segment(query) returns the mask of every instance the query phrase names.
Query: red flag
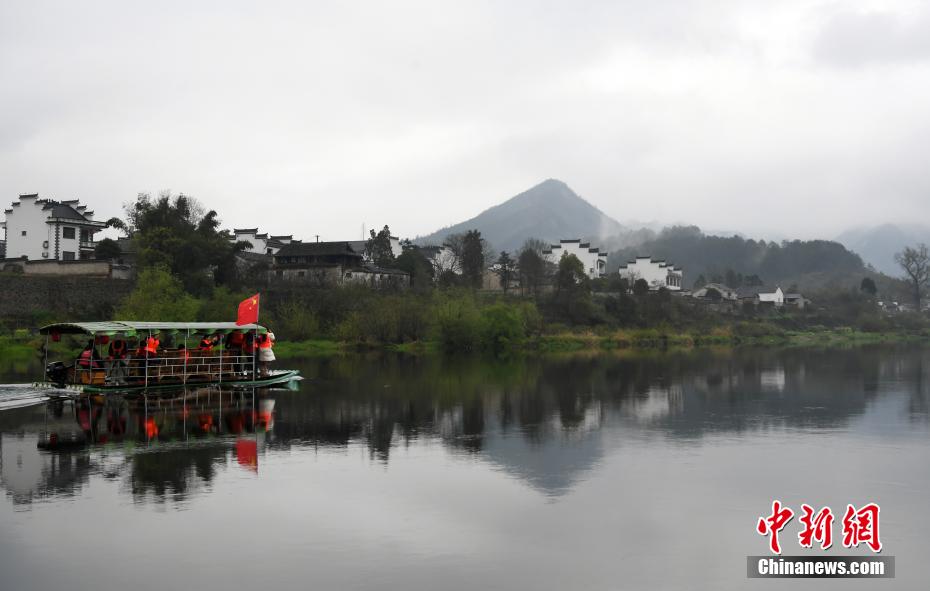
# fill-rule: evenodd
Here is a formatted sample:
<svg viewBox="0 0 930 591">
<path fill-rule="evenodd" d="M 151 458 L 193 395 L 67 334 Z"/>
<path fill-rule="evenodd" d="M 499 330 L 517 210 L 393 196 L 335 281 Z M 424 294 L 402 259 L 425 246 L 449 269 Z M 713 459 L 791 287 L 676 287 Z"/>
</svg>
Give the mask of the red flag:
<svg viewBox="0 0 930 591">
<path fill-rule="evenodd" d="M 260 295 L 256 294 L 239 303 L 236 325 L 244 325 L 258 322 L 259 308 L 259 303 Z"/>
<path fill-rule="evenodd" d="M 257 441 L 249 439 L 237 439 L 235 445 L 235 450 L 238 463 L 245 468 L 254 472 L 258 472 L 258 456 Z"/>
</svg>

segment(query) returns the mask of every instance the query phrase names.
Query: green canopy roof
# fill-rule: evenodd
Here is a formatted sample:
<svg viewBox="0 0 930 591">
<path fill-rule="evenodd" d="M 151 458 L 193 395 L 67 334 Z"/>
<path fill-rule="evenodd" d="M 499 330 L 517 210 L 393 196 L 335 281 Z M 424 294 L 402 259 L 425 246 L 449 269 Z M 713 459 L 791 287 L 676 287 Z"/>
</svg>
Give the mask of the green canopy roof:
<svg viewBox="0 0 930 591">
<path fill-rule="evenodd" d="M 103 321 L 97 322 L 58 323 L 45 326 L 40 329 L 41 334 L 57 333 L 64 334 L 110 334 L 121 333 L 130 335 L 138 333 L 159 332 L 172 332 L 189 331 L 193 333 L 227 332 L 238 331 L 256 331 L 261 334 L 267 332 L 266 328 L 257 324 L 238 325 L 233 322 L 154 322 L 132 321 Z"/>
</svg>

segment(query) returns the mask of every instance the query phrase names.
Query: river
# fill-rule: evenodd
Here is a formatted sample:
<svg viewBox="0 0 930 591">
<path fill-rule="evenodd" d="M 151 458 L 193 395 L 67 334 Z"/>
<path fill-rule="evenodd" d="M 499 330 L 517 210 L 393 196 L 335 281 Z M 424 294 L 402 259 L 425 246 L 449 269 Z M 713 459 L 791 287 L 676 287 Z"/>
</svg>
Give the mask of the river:
<svg viewBox="0 0 930 591">
<path fill-rule="evenodd" d="M 226 589 L 263 588 L 368 589 L 716 589 L 773 588 L 770 582 L 746 579 L 746 556 L 768 554 L 768 541 L 754 529 L 775 498 L 799 512 L 801 504 L 833 507 L 838 525 L 847 504 L 879 503 L 883 555 L 896 556 L 897 575 L 889 587 L 923 590 L 930 575 L 930 460 L 930 349 L 885 347 L 846 350 L 752 349 L 544 356 L 501 361 L 433 356 L 362 355 L 282 361 L 278 366 L 299 368 L 306 378 L 294 389 L 231 392 L 209 389 L 71 403 L 40 403 L 0 411 L 0 589 Z M 797 543 L 797 518 L 781 533 L 785 554 L 872 554 L 868 548 L 801 549 Z M 36 364 L 0 364 L 0 383 L 35 378 Z M 850 580 L 786 580 L 793 589 L 848 589 Z M 60 449 L 38 449 L 54 433 Z"/>
</svg>

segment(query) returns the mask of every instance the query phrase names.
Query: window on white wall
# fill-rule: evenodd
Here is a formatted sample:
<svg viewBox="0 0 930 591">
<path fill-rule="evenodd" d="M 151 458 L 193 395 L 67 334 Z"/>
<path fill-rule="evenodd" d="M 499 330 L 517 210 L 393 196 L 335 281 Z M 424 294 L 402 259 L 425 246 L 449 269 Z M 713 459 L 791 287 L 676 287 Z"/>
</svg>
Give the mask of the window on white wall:
<svg viewBox="0 0 930 591">
<path fill-rule="evenodd" d="M 62 252 L 63 260 L 67 261 L 71 261 L 75 260 L 75 253 L 70 251 L 64 251 Z"/>
<path fill-rule="evenodd" d="M 75 228 L 71 227 L 64 227 L 62 231 L 62 237 L 65 239 L 75 239 Z"/>
</svg>

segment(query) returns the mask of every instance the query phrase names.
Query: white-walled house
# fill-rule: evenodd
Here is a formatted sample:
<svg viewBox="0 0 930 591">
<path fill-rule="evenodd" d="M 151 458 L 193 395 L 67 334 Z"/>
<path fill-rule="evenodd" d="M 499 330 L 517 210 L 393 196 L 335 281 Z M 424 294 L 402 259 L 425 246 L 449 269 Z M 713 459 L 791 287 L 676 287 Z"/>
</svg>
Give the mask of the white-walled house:
<svg viewBox="0 0 930 591">
<path fill-rule="evenodd" d="M 589 243 L 583 242 L 579 239 L 563 239 L 557 244 L 553 245 L 541 254 L 550 262 L 557 265 L 564 254 L 571 254 L 577 257 L 582 263 L 589 278 L 594 279 L 602 277 L 606 274 L 607 252 L 601 252 L 599 248 L 592 248 Z"/>
<path fill-rule="evenodd" d="M 434 273 L 434 279 L 438 280 L 443 273 L 447 272 L 451 272 L 457 275 L 461 275 L 462 271 L 454 253 L 449 247 L 428 245 L 416 247 L 432 266 Z"/>
<path fill-rule="evenodd" d="M 241 241 L 245 241 L 251 243 L 252 247 L 244 252 L 250 252 L 255 254 L 274 255 L 282 248 L 293 241 L 293 235 L 288 235 L 270 236 L 266 233 L 258 233 L 258 228 L 249 228 L 245 229 L 234 229 L 231 240 L 233 243 Z"/>
<path fill-rule="evenodd" d="M 637 279 L 644 279 L 649 286 L 650 290 L 656 290 L 660 288 L 665 288 L 671 291 L 681 291 L 683 271 L 663 260 L 652 261 L 651 256 L 638 256 L 634 261 L 630 261 L 619 268 L 619 274 L 629 282 L 631 286 Z"/>
<path fill-rule="evenodd" d="M 49 199 L 40 199 L 37 194 L 21 195 L 5 212 L 5 219 L 2 225 L 5 231 L 5 257 L 9 259 L 26 259 L 30 261 L 55 260 L 60 261 L 71 261 L 93 258 L 95 243 L 93 234 L 107 227 L 106 222 L 93 220 L 93 212 L 77 200 L 57 201 Z"/>
<path fill-rule="evenodd" d="M 783 306 L 785 302 L 785 295 L 781 288 L 777 286 L 773 289 L 766 287 L 742 287 L 737 290 L 741 301 L 750 301 L 756 304 L 770 304 L 779 307 Z"/>
</svg>

